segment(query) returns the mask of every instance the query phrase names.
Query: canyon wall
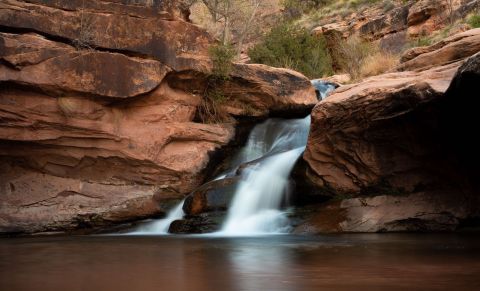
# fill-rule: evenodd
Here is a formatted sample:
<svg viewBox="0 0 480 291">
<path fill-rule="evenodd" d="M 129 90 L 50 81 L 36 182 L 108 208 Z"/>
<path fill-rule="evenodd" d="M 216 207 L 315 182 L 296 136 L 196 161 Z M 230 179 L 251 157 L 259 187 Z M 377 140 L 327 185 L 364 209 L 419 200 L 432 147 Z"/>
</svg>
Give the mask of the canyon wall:
<svg viewBox="0 0 480 291">
<path fill-rule="evenodd" d="M 236 118 L 264 118 L 271 114 L 305 114 L 316 102 L 314 90 L 307 79 L 296 72 L 259 65 L 234 64 L 230 79 L 220 85 L 227 98 L 218 106 L 230 116 L 230 122 L 207 124 L 198 120 L 198 108 L 202 106 L 208 78 L 212 65 L 208 55 L 208 48 L 214 41 L 206 32 L 186 21 L 188 14 L 177 1 L 51 1 L 45 0 L 25 1 L 8 0 L 0 2 L 0 232 L 13 233 L 51 231 L 67 231 L 80 228 L 109 226 L 132 220 L 163 215 L 173 201 L 184 197 L 203 182 L 209 166 L 224 148 L 234 140 L 237 127 Z"/>
<path fill-rule="evenodd" d="M 473 133 L 477 131 L 479 123 L 476 111 L 478 107 L 477 88 L 480 81 L 480 29 L 474 29 L 454 36 L 431 46 L 406 52 L 395 72 L 368 78 L 359 83 L 340 87 L 330 96 L 316 105 L 312 113 L 312 127 L 304 157 L 308 165 L 307 176 L 311 183 L 321 190 L 319 194 L 334 198 L 316 209 L 309 222 L 299 227 L 298 232 L 324 232 L 427 231 L 454 230 L 480 216 L 480 198 L 478 140 Z"/>
</svg>

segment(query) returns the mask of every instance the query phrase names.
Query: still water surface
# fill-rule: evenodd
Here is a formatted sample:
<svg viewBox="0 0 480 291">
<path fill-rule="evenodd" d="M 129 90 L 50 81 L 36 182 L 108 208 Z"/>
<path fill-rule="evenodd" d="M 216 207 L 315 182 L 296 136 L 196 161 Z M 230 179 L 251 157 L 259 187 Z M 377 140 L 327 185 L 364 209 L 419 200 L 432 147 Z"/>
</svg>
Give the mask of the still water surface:
<svg viewBox="0 0 480 291">
<path fill-rule="evenodd" d="M 480 236 L 469 234 L 436 235 L 418 234 L 367 234 L 308 237 L 285 235 L 245 238 L 196 237 L 174 236 L 106 236 L 7 238 L 0 239 L 0 290 L 162 290 L 169 291 L 184 290 L 188 291 L 247 290 L 480 290 Z"/>
</svg>

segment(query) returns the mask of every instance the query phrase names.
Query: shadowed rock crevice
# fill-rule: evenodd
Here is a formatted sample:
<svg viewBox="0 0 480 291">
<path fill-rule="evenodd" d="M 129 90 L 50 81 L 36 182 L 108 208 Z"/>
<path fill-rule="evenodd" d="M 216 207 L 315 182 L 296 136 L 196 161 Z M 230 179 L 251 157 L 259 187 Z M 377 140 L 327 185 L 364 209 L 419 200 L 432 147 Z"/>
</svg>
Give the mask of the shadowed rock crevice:
<svg viewBox="0 0 480 291">
<path fill-rule="evenodd" d="M 447 64 L 458 59 L 459 54 L 453 54 L 440 65 L 424 71 L 392 73 L 369 78 L 360 83 L 339 88 L 328 98 L 317 105 L 312 114 L 312 128 L 304 158 L 308 162 L 307 175 L 311 182 L 321 188 L 334 199 L 330 202 L 318 205 L 318 213 L 312 214 L 305 224 L 299 226 L 298 232 L 317 232 L 434 231 L 457 230 L 463 221 L 480 217 L 480 182 L 478 140 L 473 133 L 477 131 L 479 122 L 476 112 L 479 104 L 475 87 L 480 81 L 479 53 L 469 58 L 470 52 L 462 51 L 465 61 Z M 331 213 L 343 213 L 342 218 L 331 224 L 321 222 L 324 216 L 320 212 Z M 467 33 L 478 35 L 478 29 Z"/>
</svg>

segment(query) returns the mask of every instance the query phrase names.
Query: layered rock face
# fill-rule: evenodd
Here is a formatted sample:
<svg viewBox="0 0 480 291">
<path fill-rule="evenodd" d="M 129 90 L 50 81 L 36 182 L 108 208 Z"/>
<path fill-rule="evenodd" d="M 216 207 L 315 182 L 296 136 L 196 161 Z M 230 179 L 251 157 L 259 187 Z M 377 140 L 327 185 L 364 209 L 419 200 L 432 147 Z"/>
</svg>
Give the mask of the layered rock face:
<svg viewBox="0 0 480 291">
<path fill-rule="evenodd" d="M 235 123 L 203 124 L 195 117 L 204 97 L 207 76 L 211 66 L 207 51 L 212 39 L 205 32 L 185 21 L 186 13 L 176 1 L 22 1 L 6 0 L 0 4 L 0 232 L 62 231 L 85 227 L 106 226 L 135 219 L 163 215 L 170 202 L 184 197 L 203 182 L 209 165 L 218 152 L 235 139 Z M 314 90 L 306 78 L 292 71 L 252 65 L 236 65 L 231 79 L 221 86 L 231 93 L 223 106 L 232 116 L 263 117 L 276 112 L 302 112 L 312 107 L 316 101 Z"/>
<path fill-rule="evenodd" d="M 372 5 L 372 6 L 350 15 L 347 18 L 339 16 L 325 20 L 326 23 L 313 29 L 313 33 L 318 35 L 322 34 L 329 38 L 337 36 L 346 37 L 353 35 L 358 35 L 362 38 L 369 41 L 379 41 L 382 48 L 395 53 L 400 53 L 404 48 L 409 38 L 427 35 L 444 27 L 452 21 L 464 17 L 473 11 L 480 8 L 480 1 L 476 0 L 420 0 L 418 1 L 391 1 L 392 8 L 387 10 L 385 5 Z"/>
<path fill-rule="evenodd" d="M 412 57 L 404 57 L 405 62 L 397 68 L 401 71 L 369 78 L 360 83 L 339 88 L 330 97 L 316 105 L 312 113 L 312 128 L 304 157 L 308 164 L 307 174 L 313 184 L 324 190 L 321 194 L 333 196 L 336 201 L 321 206 L 309 222 L 299 227 L 298 231 L 400 231 L 423 230 L 455 230 L 461 223 L 480 215 L 480 198 L 479 170 L 475 165 L 480 161 L 476 148 L 478 143 L 471 133 L 477 130 L 478 120 L 474 111 L 478 104 L 475 86 L 480 81 L 479 54 L 472 55 L 479 50 L 478 29 L 467 32 L 441 44 L 437 44 Z M 412 51 L 406 55 L 414 55 Z"/>
</svg>

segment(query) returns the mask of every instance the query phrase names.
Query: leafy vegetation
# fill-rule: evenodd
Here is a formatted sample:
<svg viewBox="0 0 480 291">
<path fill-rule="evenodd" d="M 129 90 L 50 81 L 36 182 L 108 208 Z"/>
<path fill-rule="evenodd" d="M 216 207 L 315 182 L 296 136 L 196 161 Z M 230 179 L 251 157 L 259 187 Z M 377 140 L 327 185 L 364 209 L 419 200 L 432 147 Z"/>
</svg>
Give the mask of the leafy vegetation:
<svg viewBox="0 0 480 291">
<path fill-rule="evenodd" d="M 262 42 L 256 45 L 247 52 L 252 61 L 256 63 L 261 63 L 276 67 L 283 67 L 292 69 L 298 71 L 311 78 L 323 77 L 332 73 L 332 62 L 324 38 L 312 36 L 308 30 L 299 26 L 286 22 L 274 28 L 267 34 Z"/>
<path fill-rule="evenodd" d="M 209 54 L 211 59 L 213 63 L 212 76 L 217 79 L 224 79 L 222 80 L 228 79 L 230 73 L 232 69 L 232 63 L 236 55 L 235 49 L 232 45 L 228 44 L 218 44 L 214 45 L 209 48 Z"/>
<path fill-rule="evenodd" d="M 480 14 L 476 13 L 478 14 L 473 14 L 468 17 L 467 20 L 468 25 L 473 28 L 480 28 Z"/>
<path fill-rule="evenodd" d="M 230 118 L 229 114 L 222 109 L 222 104 L 225 103 L 228 97 L 222 89 L 222 85 L 229 80 L 231 71 L 233 67 L 233 61 L 236 55 L 236 51 L 233 45 L 220 43 L 210 47 L 209 54 L 213 64 L 211 75 L 209 75 L 206 81 L 206 85 L 202 101 L 197 113 L 200 120 L 204 123 L 217 123 L 228 122 Z"/>
</svg>

